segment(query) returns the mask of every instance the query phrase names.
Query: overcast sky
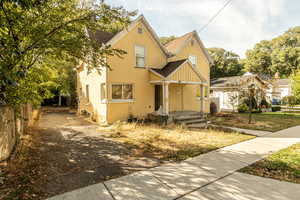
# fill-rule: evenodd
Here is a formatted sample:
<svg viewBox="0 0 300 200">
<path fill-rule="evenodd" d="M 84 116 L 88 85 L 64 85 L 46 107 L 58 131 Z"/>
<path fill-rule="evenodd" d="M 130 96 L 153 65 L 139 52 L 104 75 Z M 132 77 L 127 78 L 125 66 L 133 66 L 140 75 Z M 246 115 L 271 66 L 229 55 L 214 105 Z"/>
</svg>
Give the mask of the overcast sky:
<svg viewBox="0 0 300 200">
<path fill-rule="evenodd" d="M 221 47 L 236 52 L 243 58 L 246 50 L 252 48 L 258 42 L 265 39 L 270 39 L 281 34 L 291 27 L 300 25 L 300 0 L 233 0 L 209 26 L 199 34 L 206 47 Z M 159 36 L 167 36 L 172 35 L 179 36 L 193 30 L 200 30 L 203 25 L 207 23 L 210 18 L 224 5 L 227 0 L 106 0 L 107 3 L 116 6 L 123 6 L 128 10 L 138 10 L 138 13 L 144 15 Z"/>
</svg>

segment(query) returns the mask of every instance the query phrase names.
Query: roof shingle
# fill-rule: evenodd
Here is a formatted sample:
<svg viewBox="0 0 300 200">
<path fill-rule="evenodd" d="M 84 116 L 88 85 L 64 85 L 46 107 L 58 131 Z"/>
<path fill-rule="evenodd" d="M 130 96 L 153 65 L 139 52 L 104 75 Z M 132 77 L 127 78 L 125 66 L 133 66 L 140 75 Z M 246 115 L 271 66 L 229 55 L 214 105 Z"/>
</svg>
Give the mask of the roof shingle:
<svg viewBox="0 0 300 200">
<path fill-rule="evenodd" d="M 167 63 L 167 65 L 160 69 L 154 68 L 152 68 L 152 70 L 161 75 L 164 77 L 167 77 L 179 67 L 185 62 L 188 60 L 186 59 L 182 59 L 184 60 L 180 60 Z"/>
</svg>

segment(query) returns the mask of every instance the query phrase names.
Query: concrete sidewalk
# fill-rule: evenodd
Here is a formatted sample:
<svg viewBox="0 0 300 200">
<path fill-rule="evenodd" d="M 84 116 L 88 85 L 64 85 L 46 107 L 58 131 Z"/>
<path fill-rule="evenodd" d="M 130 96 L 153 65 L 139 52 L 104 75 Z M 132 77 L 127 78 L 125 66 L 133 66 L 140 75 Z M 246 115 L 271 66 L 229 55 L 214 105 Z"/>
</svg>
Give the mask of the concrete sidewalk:
<svg viewBox="0 0 300 200">
<path fill-rule="evenodd" d="M 94 200 L 139 200 L 143 199 L 148 200 L 172 200 L 174 199 L 187 200 L 269 200 L 278 199 L 283 200 L 287 199 L 292 200 L 296 200 L 300 199 L 300 185 L 263 178 L 234 172 L 257 161 L 271 154 L 296 143 L 300 142 L 300 126 L 298 126 L 247 141 L 233 145 L 189 159 L 177 164 L 169 164 L 150 169 L 150 170 L 136 173 L 94 185 L 48 199 L 51 200 L 75 200 L 79 199 Z"/>
</svg>

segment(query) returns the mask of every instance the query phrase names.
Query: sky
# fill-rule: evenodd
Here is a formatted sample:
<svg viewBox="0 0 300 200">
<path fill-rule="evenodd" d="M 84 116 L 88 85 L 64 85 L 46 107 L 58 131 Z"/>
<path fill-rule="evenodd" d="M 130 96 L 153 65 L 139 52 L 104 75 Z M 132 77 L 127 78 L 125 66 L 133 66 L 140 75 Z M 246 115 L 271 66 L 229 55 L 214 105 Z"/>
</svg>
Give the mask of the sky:
<svg viewBox="0 0 300 200">
<path fill-rule="evenodd" d="M 208 27 L 199 33 L 199 35 L 206 47 L 220 47 L 238 54 L 243 58 L 247 49 L 252 49 L 256 43 L 262 40 L 268 40 L 280 35 L 290 28 L 296 26 L 300 26 L 300 0 L 233 0 Z M 139 14 L 143 14 L 155 31 L 160 36 L 168 36 L 172 35 L 179 36 L 191 31 L 195 30 L 199 31 L 209 20 L 213 16 L 217 13 L 220 8 L 225 4 L 227 0 L 106 0 L 106 3 L 115 6 L 121 6 L 130 11 L 137 10 Z"/>
</svg>

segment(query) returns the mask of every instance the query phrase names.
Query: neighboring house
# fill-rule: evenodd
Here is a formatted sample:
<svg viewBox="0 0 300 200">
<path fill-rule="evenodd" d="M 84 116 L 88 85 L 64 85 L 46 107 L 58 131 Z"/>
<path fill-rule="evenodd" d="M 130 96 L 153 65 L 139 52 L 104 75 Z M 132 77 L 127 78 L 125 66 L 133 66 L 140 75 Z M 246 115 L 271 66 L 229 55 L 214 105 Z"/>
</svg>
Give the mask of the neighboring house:
<svg viewBox="0 0 300 200">
<path fill-rule="evenodd" d="M 270 82 L 270 88 L 268 91 L 268 95 L 270 98 L 273 104 L 279 103 L 285 96 L 289 96 L 293 94 L 292 91 L 292 87 L 291 80 L 289 79 L 280 79 L 280 76 L 278 72 L 277 72 L 274 77 Z"/>
<path fill-rule="evenodd" d="M 256 88 L 260 89 L 261 93 L 260 96 L 263 97 L 268 87 L 268 86 L 265 81 L 264 81 L 257 76 L 249 73 L 247 73 L 241 76 L 236 76 L 219 78 L 211 80 L 211 93 L 210 98 L 211 96 L 211 101 L 215 103 L 217 107 L 218 111 L 231 111 L 236 110 L 240 102 L 239 103 L 239 98 L 238 98 L 243 90 L 247 90 L 250 85 L 254 84 Z"/>
<path fill-rule="evenodd" d="M 143 16 L 140 16 L 125 29 L 115 35 L 101 31 L 94 33 L 90 33 L 100 44 L 104 43 L 115 48 L 124 50 L 128 53 L 121 58 L 114 56 L 106 59 L 112 70 L 105 68 L 99 73 L 93 71 L 88 73 L 86 64 L 82 63 L 78 68 L 78 81 L 79 113 L 86 112 L 91 114 L 94 119 L 100 122 L 112 123 L 119 120 L 126 120 L 131 117 L 144 118 L 149 114 L 159 110 L 161 114 L 168 115 L 175 111 L 195 111 L 209 113 L 209 100 L 208 95 L 210 79 L 210 65 L 212 61 L 196 31 L 194 31 L 176 39 L 163 46 L 160 42 L 156 34 Z"/>
</svg>

